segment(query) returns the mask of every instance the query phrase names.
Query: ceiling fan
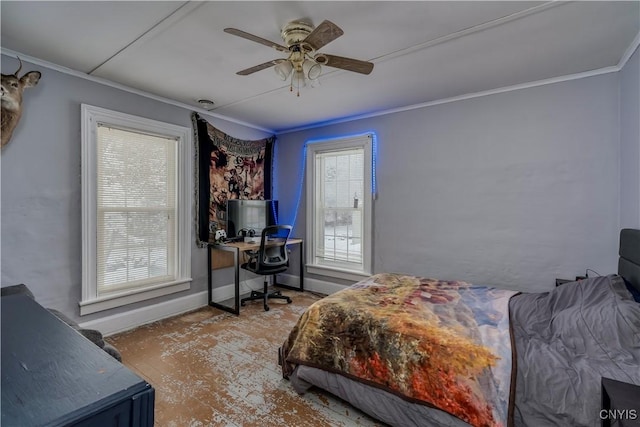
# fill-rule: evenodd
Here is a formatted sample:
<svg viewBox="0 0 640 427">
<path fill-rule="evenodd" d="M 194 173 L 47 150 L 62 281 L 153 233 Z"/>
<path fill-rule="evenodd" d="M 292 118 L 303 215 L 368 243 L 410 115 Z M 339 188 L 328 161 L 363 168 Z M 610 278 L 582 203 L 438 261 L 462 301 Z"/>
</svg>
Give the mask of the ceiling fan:
<svg viewBox="0 0 640 427">
<path fill-rule="evenodd" d="M 283 80 L 287 80 L 291 76 L 290 90 L 293 91 L 294 81 L 297 85 L 299 97 L 299 87 L 307 79 L 314 81 L 319 77 L 322 71 L 322 65 L 368 75 L 373 70 L 374 64 L 370 62 L 317 52 L 324 46 L 344 34 L 343 30 L 330 21 L 326 20 L 316 27 L 303 21 L 293 21 L 284 26 L 281 35 L 285 45 L 279 44 L 235 28 L 225 28 L 224 32 L 262 44 L 288 54 L 287 59 L 275 59 L 237 72 L 238 75 L 248 75 L 267 68 L 274 67 L 277 75 Z"/>
</svg>

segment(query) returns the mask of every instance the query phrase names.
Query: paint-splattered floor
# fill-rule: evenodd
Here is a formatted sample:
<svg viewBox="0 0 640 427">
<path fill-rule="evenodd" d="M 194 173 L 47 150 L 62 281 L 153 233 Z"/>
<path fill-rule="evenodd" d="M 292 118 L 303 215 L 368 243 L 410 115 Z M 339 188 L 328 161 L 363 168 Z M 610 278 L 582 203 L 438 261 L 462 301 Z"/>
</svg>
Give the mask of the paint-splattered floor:
<svg viewBox="0 0 640 427">
<path fill-rule="evenodd" d="M 343 401 L 315 388 L 301 396 L 295 392 L 288 381 L 283 379 L 277 360 L 277 352 L 304 309 L 320 297 L 307 293 L 283 291 L 293 299 L 292 305 L 279 300 L 270 300 L 271 311 L 264 312 L 260 301 L 249 303 L 241 309 L 240 317 L 207 307 L 109 337 L 107 341 L 116 346 L 122 354 L 124 364 L 155 387 L 155 427 L 192 427 L 215 426 L 244 427 L 303 427 L 384 426 Z"/>
</svg>

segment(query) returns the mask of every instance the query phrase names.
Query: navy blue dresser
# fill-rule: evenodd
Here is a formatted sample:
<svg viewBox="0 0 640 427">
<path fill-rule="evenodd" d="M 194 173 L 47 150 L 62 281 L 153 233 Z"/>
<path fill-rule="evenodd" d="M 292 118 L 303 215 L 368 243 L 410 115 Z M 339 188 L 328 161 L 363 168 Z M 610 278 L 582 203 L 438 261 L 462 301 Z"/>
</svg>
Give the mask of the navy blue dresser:
<svg viewBox="0 0 640 427">
<path fill-rule="evenodd" d="M 103 426 L 108 427 L 153 426 L 154 388 L 26 295 L 9 295 L 1 298 L 1 415 L 0 424 L 4 427 L 59 426 Z"/>
</svg>

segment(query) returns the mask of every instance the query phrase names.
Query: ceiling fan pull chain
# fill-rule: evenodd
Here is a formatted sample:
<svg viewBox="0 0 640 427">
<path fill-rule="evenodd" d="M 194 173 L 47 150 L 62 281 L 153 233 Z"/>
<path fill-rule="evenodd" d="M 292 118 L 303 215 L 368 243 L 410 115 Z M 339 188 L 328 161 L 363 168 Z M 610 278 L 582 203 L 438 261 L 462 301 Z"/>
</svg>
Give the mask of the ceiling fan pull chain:
<svg viewBox="0 0 640 427">
<path fill-rule="evenodd" d="M 291 74 L 290 87 L 290 92 L 293 92 L 293 82 L 295 77 L 295 73 L 292 72 Z"/>
</svg>

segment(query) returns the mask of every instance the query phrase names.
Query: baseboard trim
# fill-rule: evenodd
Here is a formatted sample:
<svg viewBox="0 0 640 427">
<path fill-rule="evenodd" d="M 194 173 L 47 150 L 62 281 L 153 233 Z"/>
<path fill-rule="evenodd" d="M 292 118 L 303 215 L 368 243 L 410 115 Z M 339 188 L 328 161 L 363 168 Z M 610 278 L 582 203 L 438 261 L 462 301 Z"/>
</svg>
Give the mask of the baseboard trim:
<svg viewBox="0 0 640 427">
<path fill-rule="evenodd" d="M 203 291 L 155 304 L 81 323 L 79 327 L 100 330 L 103 335 L 107 336 L 122 332 L 172 316 L 177 315 L 206 306 L 208 302 L 208 291 Z M 305 290 L 329 295 L 345 288 L 347 286 L 329 282 L 305 277 Z M 225 301 L 234 298 L 234 284 L 228 284 L 214 289 L 212 295 L 214 301 Z M 240 291 L 242 295 L 262 287 L 262 276 L 241 281 Z M 280 283 L 295 287 L 299 286 L 299 276 L 284 274 L 279 274 L 277 279 Z"/>
<path fill-rule="evenodd" d="M 79 327 L 100 330 L 103 335 L 107 336 L 122 332 L 169 317 L 177 315 L 203 307 L 208 305 L 208 291 L 203 291 L 155 304 L 81 323 Z M 214 289 L 212 295 L 213 301 L 224 301 L 234 298 L 234 284 L 228 284 Z M 262 276 L 250 279 L 242 280 L 240 288 L 241 294 L 247 293 L 254 289 L 262 289 Z"/>
<path fill-rule="evenodd" d="M 347 286 L 331 282 L 310 278 L 304 278 L 304 290 L 329 295 L 346 288 Z M 297 276 L 286 274 L 278 274 L 278 282 L 290 286 L 299 287 L 299 276 Z"/>
</svg>

